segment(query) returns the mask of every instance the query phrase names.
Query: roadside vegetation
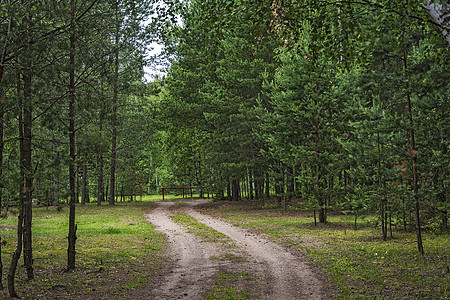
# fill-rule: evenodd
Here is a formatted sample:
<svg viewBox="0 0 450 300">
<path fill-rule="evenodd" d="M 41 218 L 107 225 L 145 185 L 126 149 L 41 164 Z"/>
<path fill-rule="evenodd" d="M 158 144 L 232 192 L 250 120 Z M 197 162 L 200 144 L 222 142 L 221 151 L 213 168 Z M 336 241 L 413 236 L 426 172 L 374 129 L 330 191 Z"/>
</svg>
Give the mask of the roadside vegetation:
<svg viewBox="0 0 450 300">
<path fill-rule="evenodd" d="M 68 207 L 33 207 L 33 247 L 35 274 L 35 279 L 31 281 L 26 280 L 26 272 L 24 267 L 19 267 L 16 284 L 19 295 L 27 299 L 81 299 L 85 297 L 100 299 L 109 299 L 122 296 L 134 289 L 141 287 L 151 279 L 159 265 L 159 259 L 165 248 L 165 239 L 164 235 L 155 231 L 153 226 L 144 220 L 144 212 L 149 206 L 149 202 L 135 202 L 131 203 L 118 203 L 114 206 L 106 206 L 86 205 L 77 207 L 77 262 L 75 271 L 66 272 L 68 213 Z M 3 278 L 6 279 L 7 267 L 10 263 L 12 253 L 16 246 L 17 214 L 11 211 L 7 216 L 0 219 L 0 233 L 2 238 Z M 0 299 L 7 299 L 7 290 L 0 292 Z"/>
<path fill-rule="evenodd" d="M 257 233 L 266 235 L 279 244 L 283 244 L 306 254 L 311 261 L 324 269 L 329 276 L 330 281 L 338 287 L 335 299 L 448 299 L 450 295 L 449 281 L 450 277 L 450 237 L 448 233 L 426 232 L 423 241 L 428 251 L 423 255 L 417 253 L 414 233 L 396 230 L 386 241 L 382 242 L 377 218 L 368 217 L 358 220 L 356 231 L 354 227 L 354 218 L 343 215 L 330 215 L 327 223 L 314 225 L 312 213 L 300 212 L 291 208 L 285 210 L 269 203 L 242 201 L 244 202 L 216 202 L 205 206 L 205 212 L 221 217 L 232 223 Z"/>
<path fill-rule="evenodd" d="M 199 222 L 191 216 L 183 214 L 172 215 L 171 217 L 175 222 L 183 226 L 187 227 L 188 232 L 192 233 L 200 237 L 203 241 L 208 242 L 220 242 L 232 246 L 231 240 L 229 237 L 219 232 L 204 224 Z"/>
</svg>

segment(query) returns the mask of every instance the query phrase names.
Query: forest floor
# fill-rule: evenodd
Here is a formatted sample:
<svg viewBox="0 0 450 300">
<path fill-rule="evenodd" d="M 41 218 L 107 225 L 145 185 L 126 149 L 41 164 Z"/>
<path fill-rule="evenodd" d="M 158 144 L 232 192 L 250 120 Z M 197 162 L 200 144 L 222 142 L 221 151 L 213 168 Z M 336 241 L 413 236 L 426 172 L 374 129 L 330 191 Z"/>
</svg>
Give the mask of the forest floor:
<svg viewBox="0 0 450 300">
<path fill-rule="evenodd" d="M 401 226 L 396 226 L 386 241 L 382 241 L 377 216 L 359 217 L 356 229 L 353 216 L 329 214 L 327 224 L 315 224 L 312 212 L 306 210 L 300 200 L 285 208 L 279 206 L 275 199 L 251 201 L 168 200 L 172 202 L 156 202 L 152 199 L 138 202 L 118 202 L 115 206 L 90 204 L 77 207 L 77 268 L 66 273 L 68 208 L 64 207 L 33 207 L 33 251 L 35 279 L 28 281 L 22 260 L 18 267 L 16 279 L 17 290 L 22 299 L 57 300 L 142 299 L 357 299 L 450 299 L 450 293 L 450 234 L 427 229 L 423 236 L 426 254 L 418 255 L 414 232 L 402 230 Z M 1 251 L 3 263 L 2 281 L 4 286 L 12 253 L 16 246 L 17 212 L 11 210 L 6 217 L 0 218 Z M 0 299 L 9 299 L 7 290 L 0 290 Z"/>
<path fill-rule="evenodd" d="M 157 282 L 151 291 L 142 290 L 140 299 L 327 299 L 331 297 L 326 293 L 330 290 L 324 288 L 324 277 L 321 270 L 308 264 L 304 256 L 299 253 L 294 253 L 261 237 L 216 218 L 201 213 L 194 207 L 205 203 L 205 200 L 182 202 L 160 202 L 147 216 L 147 220 L 156 226 L 156 228 L 167 235 L 169 240 L 169 248 L 160 276 L 161 280 Z"/>
</svg>

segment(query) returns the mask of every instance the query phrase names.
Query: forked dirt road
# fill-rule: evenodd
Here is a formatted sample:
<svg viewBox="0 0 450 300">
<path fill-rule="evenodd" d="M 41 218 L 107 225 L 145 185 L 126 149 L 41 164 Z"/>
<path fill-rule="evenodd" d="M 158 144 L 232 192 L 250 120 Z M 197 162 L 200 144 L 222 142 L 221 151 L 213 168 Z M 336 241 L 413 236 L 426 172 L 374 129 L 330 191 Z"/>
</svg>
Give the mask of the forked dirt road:
<svg viewBox="0 0 450 300">
<path fill-rule="evenodd" d="M 173 202 L 161 202 L 146 216 L 148 221 L 155 225 L 157 229 L 168 236 L 169 242 L 168 267 L 164 271 L 159 285 L 150 292 L 149 299 L 200 299 L 212 289 L 219 274 L 245 272 L 245 274 L 251 274 L 252 280 L 245 283 L 242 289 L 247 289 L 251 295 L 257 295 L 262 299 L 324 299 L 328 298 L 321 281 L 310 266 L 309 267 L 302 257 L 294 255 L 284 248 L 254 234 L 223 221 L 203 214 L 195 210 L 195 205 L 206 202 L 201 201 L 188 201 L 186 205 L 177 205 L 176 210 Z M 195 218 L 200 222 L 228 236 L 232 241 L 232 246 L 217 242 L 205 242 L 198 237 L 188 232 L 186 228 L 175 223 L 169 216 L 175 214 L 186 214 Z"/>
</svg>

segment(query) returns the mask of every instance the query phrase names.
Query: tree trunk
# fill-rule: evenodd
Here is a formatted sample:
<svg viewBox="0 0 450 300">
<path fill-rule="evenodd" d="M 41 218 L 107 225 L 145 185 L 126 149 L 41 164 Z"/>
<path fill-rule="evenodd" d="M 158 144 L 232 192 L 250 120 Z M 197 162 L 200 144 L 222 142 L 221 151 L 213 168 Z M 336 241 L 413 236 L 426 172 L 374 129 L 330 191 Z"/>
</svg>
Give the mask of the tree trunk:
<svg viewBox="0 0 450 300">
<path fill-rule="evenodd" d="M 30 281 L 34 278 L 33 270 L 32 245 L 32 202 L 33 180 L 32 155 L 32 89 L 31 91 L 32 77 L 31 62 L 27 62 L 27 66 L 23 71 L 24 92 L 23 119 L 23 157 L 24 181 L 25 185 L 24 190 L 24 215 L 23 242 L 24 262 L 27 272 L 27 276 Z"/>
<path fill-rule="evenodd" d="M 255 198 L 254 195 L 254 188 L 253 190 L 254 182 L 254 177 L 251 171 L 248 170 L 248 177 L 249 193 L 249 199 L 252 200 Z"/>
<path fill-rule="evenodd" d="M 282 197 L 283 192 L 284 194 L 284 189 L 282 184 L 283 180 L 282 178 L 284 175 L 278 166 L 277 166 L 275 170 L 276 174 L 275 181 L 275 186 L 274 184 L 275 190 L 275 196 L 277 200 L 277 205 L 280 206 L 282 205 L 282 201 L 281 203 Z"/>
<path fill-rule="evenodd" d="M 60 154 L 58 149 L 60 145 L 59 146 L 59 142 L 56 141 L 54 144 L 56 155 L 54 159 L 55 163 L 56 171 L 55 169 L 55 175 L 53 178 L 53 185 L 52 202 L 55 203 L 59 203 L 61 197 L 60 188 L 60 179 L 58 175 L 56 173 L 59 173 L 60 169 Z"/>
<path fill-rule="evenodd" d="M 386 201 L 385 196 L 383 190 L 382 178 L 381 167 L 381 150 L 380 135 L 378 130 L 377 132 L 377 146 L 378 152 L 377 169 L 378 185 L 378 189 L 381 194 L 381 210 L 380 208 L 381 216 L 381 221 L 382 237 L 383 241 L 387 241 L 387 225 L 386 227 L 387 222 L 386 215 L 387 215 L 386 210 Z"/>
<path fill-rule="evenodd" d="M 450 4 L 445 2 L 439 2 L 432 0 L 424 0 L 424 6 L 428 13 L 432 18 L 436 24 L 438 24 L 443 35 L 449 45 L 450 45 Z"/>
<path fill-rule="evenodd" d="M 1 86 L 1 76 L 0 79 L 0 214 L 2 210 L 2 192 L 3 188 L 2 185 L 4 181 L 3 180 L 2 176 L 3 176 L 2 172 L 3 168 L 3 151 L 4 147 L 3 142 L 3 120 L 4 114 L 3 103 L 4 99 Z M 0 238 L 0 290 L 4 290 L 3 283 L 3 265 L 2 260 L 1 235 Z"/>
<path fill-rule="evenodd" d="M 4 109 L 3 107 L 4 103 L 3 103 L 5 98 L 4 97 L 1 86 L 1 78 L 0 81 L 0 212 L 3 206 L 2 200 L 3 194 L 2 195 L 3 189 L 3 181 L 4 183 L 3 176 L 3 160 L 4 142 L 3 133 L 4 129 Z"/>
<path fill-rule="evenodd" d="M 115 178 L 116 172 L 117 140 L 117 113 L 118 91 L 119 63 L 119 26 L 120 26 L 118 18 L 118 7 L 116 7 L 115 17 L 116 19 L 115 47 L 115 66 L 114 77 L 113 100 L 111 120 L 112 131 L 111 152 L 110 182 L 109 205 L 114 205 L 115 201 Z"/>
<path fill-rule="evenodd" d="M 20 72 L 18 72 L 17 89 L 19 109 L 18 124 L 19 130 L 20 164 L 21 179 L 19 187 L 19 210 L 17 230 L 17 245 L 12 257 L 7 277 L 8 279 L 8 290 L 10 297 L 15 298 L 19 298 L 15 290 L 15 276 L 19 259 L 21 255 L 23 244 L 23 231 L 24 209 L 24 194 L 25 190 L 24 189 L 25 185 L 24 180 L 25 176 L 24 173 L 23 162 L 24 158 L 23 153 L 24 142 L 23 125 L 23 113 L 22 108 L 23 104 L 23 100 L 21 96 L 21 89 L 20 84 L 21 80 L 20 76 Z"/>
<path fill-rule="evenodd" d="M 240 199 L 240 189 L 239 180 L 237 179 L 233 179 L 232 182 L 232 199 L 235 201 L 239 201 Z"/>
<path fill-rule="evenodd" d="M 75 105 L 76 101 L 75 88 L 75 43 L 76 39 L 75 32 L 75 4 L 74 0 L 70 0 L 71 14 L 70 54 L 69 55 L 70 59 L 69 84 L 69 159 L 69 178 L 70 192 L 69 215 L 69 224 L 68 245 L 67 256 L 68 254 L 67 269 L 71 270 L 75 269 L 75 260 L 76 250 L 75 252 L 76 236 L 75 211 L 76 196 L 75 177 L 75 162 L 76 158 L 75 153 Z"/>
<path fill-rule="evenodd" d="M 87 144 L 87 137 L 85 137 L 84 144 L 83 162 L 82 179 L 82 186 L 81 201 L 81 205 L 85 205 L 85 203 L 89 202 L 88 189 L 87 182 L 88 184 L 87 177 L 87 153 L 88 149 Z"/>
<path fill-rule="evenodd" d="M 286 199 L 285 208 L 287 208 L 291 203 L 294 191 L 294 180 L 293 167 L 287 167 L 286 170 L 286 182 L 287 180 L 286 187 Z"/>
<path fill-rule="evenodd" d="M 416 232 L 418 249 L 419 253 L 424 254 L 421 231 L 420 216 L 420 201 L 418 187 L 418 175 L 417 152 L 415 142 L 415 137 L 412 107 L 409 90 L 409 85 L 407 81 L 406 86 L 406 96 L 408 111 L 409 124 L 410 142 L 410 146 L 409 153 L 412 161 L 413 169 L 413 184 L 415 204 L 415 214 Z M 404 70 L 406 74 L 407 68 L 407 55 L 405 50 L 403 59 L 404 65 Z"/>
<path fill-rule="evenodd" d="M 4 107 L 6 99 L 6 95 L 4 94 L 2 84 L 4 71 L 4 67 L 6 59 L 8 46 L 8 37 L 10 33 L 11 29 L 12 22 L 12 18 L 10 16 L 8 23 L 8 28 L 7 33 L 5 37 L 5 42 L 3 46 L 1 55 L 0 60 L 0 212 L 3 206 L 2 199 L 2 194 L 3 188 L 2 184 L 3 180 L 2 176 L 3 176 L 2 172 L 3 168 L 3 157 L 4 143 L 3 139 L 4 121 L 4 111 L 5 113 Z M 1 285 L 1 279 L 0 282 Z"/>
<path fill-rule="evenodd" d="M 324 224 L 327 220 L 326 207 L 326 201 L 324 198 L 324 194 L 320 193 L 318 198 L 319 214 L 319 222 Z M 318 161 L 320 157 L 319 144 L 319 120 L 317 117 L 314 121 L 315 125 L 314 124 L 315 145 L 316 157 Z M 321 175 L 321 169 L 319 164 L 317 164 L 316 169 L 316 175 L 317 187 L 318 191 L 320 191 L 326 188 L 323 183 L 322 181 L 323 179 Z"/>
<path fill-rule="evenodd" d="M 104 201 L 104 195 L 103 172 L 104 174 L 103 165 L 103 132 L 102 134 L 103 126 L 103 121 L 102 112 L 100 112 L 99 128 L 100 136 L 99 156 L 98 157 L 99 168 L 98 179 L 98 190 L 97 201 L 97 205 L 100 206 L 102 201 Z M 103 94 L 103 86 L 102 88 L 102 96 Z"/>
</svg>

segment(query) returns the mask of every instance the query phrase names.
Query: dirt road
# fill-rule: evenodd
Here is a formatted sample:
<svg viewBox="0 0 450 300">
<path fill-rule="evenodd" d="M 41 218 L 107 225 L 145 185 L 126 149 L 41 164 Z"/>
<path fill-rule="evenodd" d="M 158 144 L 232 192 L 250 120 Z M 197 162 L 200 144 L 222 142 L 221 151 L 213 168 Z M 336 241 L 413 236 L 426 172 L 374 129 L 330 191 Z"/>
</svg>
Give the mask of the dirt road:
<svg viewBox="0 0 450 300">
<path fill-rule="evenodd" d="M 250 274 L 254 280 L 245 283 L 245 287 L 250 294 L 261 299 L 326 299 L 321 282 L 307 264 L 298 256 L 292 254 L 284 248 L 247 231 L 215 218 L 203 214 L 195 210 L 195 205 L 205 202 L 199 201 L 190 201 L 184 206 L 177 205 L 176 211 L 172 202 L 160 202 L 155 209 L 147 215 L 147 220 L 168 236 L 169 244 L 168 267 L 165 271 L 160 285 L 151 291 L 150 299 L 199 299 L 212 290 L 215 282 L 220 274 L 243 272 Z M 186 228 L 176 223 L 168 216 L 179 213 L 190 215 L 202 223 L 231 238 L 234 246 L 231 247 L 218 242 L 205 242 L 198 237 L 188 232 Z M 232 259 L 217 259 L 227 257 Z"/>
</svg>

